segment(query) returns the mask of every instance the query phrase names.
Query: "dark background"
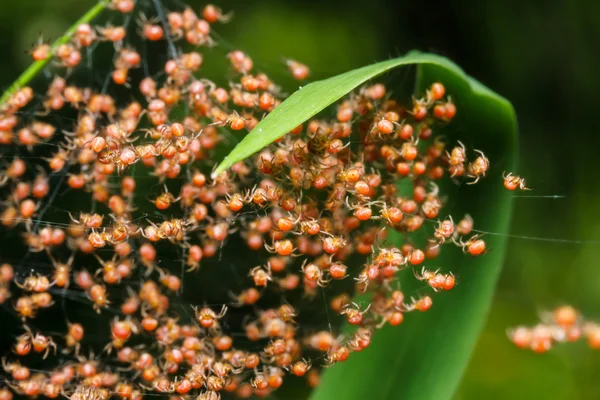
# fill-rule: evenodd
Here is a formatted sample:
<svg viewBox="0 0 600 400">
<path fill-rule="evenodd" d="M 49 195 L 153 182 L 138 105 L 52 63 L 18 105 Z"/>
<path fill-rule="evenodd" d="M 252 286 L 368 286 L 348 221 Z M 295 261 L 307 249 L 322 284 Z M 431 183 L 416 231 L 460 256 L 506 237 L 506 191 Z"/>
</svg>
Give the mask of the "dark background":
<svg viewBox="0 0 600 400">
<path fill-rule="evenodd" d="M 535 195 L 558 195 L 564 198 L 515 198 L 512 234 L 504 268 L 489 319 L 456 398 L 461 399 L 485 398 L 490 399 L 524 398 L 583 399 L 599 398 L 600 356 L 581 343 L 561 346 L 548 354 L 539 355 L 515 349 L 505 336 L 505 328 L 522 323 L 532 325 L 537 321 L 537 312 L 565 303 L 573 304 L 591 318 L 599 318 L 600 290 L 600 216 L 597 203 L 600 198 L 599 138 L 600 84 L 597 73 L 600 62 L 600 2 L 579 0 L 542 2 L 457 0 L 448 3 L 388 0 L 302 1 L 277 0 L 240 2 L 223 0 L 216 3 L 225 10 L 235 10 L 233 22 L 216 28 L 223 40 L 218 41 L 227 49 L 240 48 L 248 52 L 260 67 L 283 71 L 282 57 L 296 58 L 310 65 L 314 79 L 322 78 L 373 62 L 400 55 L 411 49 L 435 52 L 451 58 L 472 75 L 513 103 L 519 119 L 521 145 L 519 175 L 525 176 Z M 6 88 L 31 61 L 26 52 L 42 31 L 45 38 L 54 39 L 95 3 L 90 0 L 2 0 L 0 6 L 0 88 Z M 205 3 L 189 0 L 198 12 Z M 562 241 L 549 241 L 542 238 L 566 239 Z"/>
</svg>

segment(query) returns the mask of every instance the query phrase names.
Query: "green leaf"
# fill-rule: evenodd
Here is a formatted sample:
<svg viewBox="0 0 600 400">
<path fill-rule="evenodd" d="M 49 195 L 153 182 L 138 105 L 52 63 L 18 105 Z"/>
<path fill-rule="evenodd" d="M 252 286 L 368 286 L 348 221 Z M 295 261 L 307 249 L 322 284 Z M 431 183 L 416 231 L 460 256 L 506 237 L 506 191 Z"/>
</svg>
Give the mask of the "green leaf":
<svg viewBox="0 0 600 400">
<path fill-rule="evenodd" d="M 255 153 L 276 140 L 344 96 L 363 83 L 389 70 L 406 65 L 445 65 L 453 70 L 462 77 L 467 78 L 461 70 L 444 58 L 436 55 L 417 52 L 411 52 L 405 56 L 374 64 L 323 80 L 311 83 L 301 88 L 290 96 L 262 120 L 229 154 L 218 166 L 213 174 L 214 177 L 231 166 Z M 481 90 L 494 95 L 478 83 L 473 82 Z"/>
<path fill-rule="evenodd" d="M 440 256 L 425 263 L 428 268 L 449 270 L 458 275 L 458 285 L 450 292 L 433 294 L 433 308 L 425 314 L 409 313 L 400 327 L 387 326 L 375 332 L 371 346 L 360 353 L 355 353 L 346 361 L 326 370 L 319 385 L 312 396 L 311 400 L 342 399 L 407 399 L 432 400 L 449 399 L 454 395 L 486 319 L 503 261 L 512 209 L 510 192 L 504 189 L 500 176 L 503 171 L 514 171 L 517 152 L 517 131 L 515 113 L 510 103 L 467 75 L 453 63 L 441 57 L 416 53 L 412 53 L 405 57 L 361 69 L 329 80 L 351 86 L 350 77 L 354 77 L 357 85 L 365 80 L 369 70 L 374 75 L 392 65 L 418 63 L 416 93 L 422 95 L 427 87 L 436 80 L 442 82 L 459 110 L 455 119 L 445 131 L 446 139 L 452 143 L 459 139 L 470 149 L 481 149 L 492 162 L 487 176 L 476 185 L 444 185 L 442 193 L 448 195 L 448 212 L 457 220 L 467 211 L 475 219 L 475 228 L 490 232 L 484 238 L 491 252 L 476 258 L 465 255 L 453 246 L 443 246 Z M 401 273 L 402 289 L 407 296 L 421 294 L 423 286 L 414 279 L 410 270 Z M 400 246 L 404 239 L 400 234 L 390 234 L 388 241 Z M 433 231 L 434 221 L 427 221 L 429 231 Z M 320 96 L 316 89 L 311 91 L 311 95 Z M 302 98 L 310 104 L 313 98 Z"/>
</svg>

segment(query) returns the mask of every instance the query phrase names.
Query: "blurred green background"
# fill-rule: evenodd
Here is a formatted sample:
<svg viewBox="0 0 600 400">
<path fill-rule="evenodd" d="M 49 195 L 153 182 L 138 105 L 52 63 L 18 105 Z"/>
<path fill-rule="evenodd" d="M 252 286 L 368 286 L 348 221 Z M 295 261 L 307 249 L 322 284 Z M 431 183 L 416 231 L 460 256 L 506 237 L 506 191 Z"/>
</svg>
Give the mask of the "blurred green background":
<svg viewBox="0 0 600 400">
<path fill-rule="evenodd" d="M 543 2 L 460 0 L 445 3 L 383 0 L 292 1 L 288 0 L 244 1 L 221 0 L 215 3 L 224 9 L 236 11 L 232 23 L 217 27 L 223 47 L 247 50 L 261 69 L 283 71 L 281 57 L 295 58 L 310 65 L 315 80 L 416 49 L 435 52 L 452 58 L 470 74 L 510 100 L 516 108 L 520 126 L 521 150 L 518 174 L 525 176 L 535 195 L 559 195 L 565 198 L 515 198 L 515 212 L 512 223 L 512 234 L 519 237 L 511 238 L 504 268 L 490 315 L 456 399 L 600 399 L 600 354 L 588 349 L 584 343 L 560 346 L 543 355 L 518 350 L 506 339 L 505 328 L 521 324 L 534 325 L 539 311 L 568 303 L 580 308 L 586 316 L 599 318 L 600 290 L 600 214 L 598 210 L 600 191 L 599 169 L 600 135 L 598 114 L 600 87 L 597 71 L 600 64 L 600 2 L 580 0 Z M 28 50 L 41 31 L 45 38 L 55 39 L 93 4 L 92 0 L 5 0 L 0 2 L 0 87 L 6 88 L 29 63 Z M 190 0 L 189 4 L 198 10 L 206 3 Z M 553 241 L 540 238 L 566 239 Z"/>
</svg>

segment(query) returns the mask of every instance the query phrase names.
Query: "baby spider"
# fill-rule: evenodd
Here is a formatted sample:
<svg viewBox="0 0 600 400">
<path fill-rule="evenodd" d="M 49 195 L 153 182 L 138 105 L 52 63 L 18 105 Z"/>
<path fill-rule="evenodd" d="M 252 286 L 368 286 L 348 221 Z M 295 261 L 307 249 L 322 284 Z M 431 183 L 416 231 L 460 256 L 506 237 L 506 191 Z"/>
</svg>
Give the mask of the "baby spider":
<svg viewBox="0 0 600 400">
<path fill-rule="evenodd" d="M 438 244 L 443 244 L 448 239 L 452 236 L 455 230 L 455 226 L 452 218 L 450 215 L 449 219 L 439 222 L 437 227 L 434 233 L 434 237 L 438 240 Z"/>
<path fill-rule="evenodd" d="M 102 308 L 107 308 L 110 303 L 108 299 L 107 289 L 104 285 L 100 284 L 93 284 L 87 291 L 87 295 L 90 300 L 94 303 L 93 306 L 94 310 L 99 314 L 100 314 Z"/>
<path fill-rule="evenodd" d="M 532 190 L 531 188 L 527 188 L 526 186 L 525 179 L 510 173 L 507 174 L 503 173 L 504 184 L 505 188 L 511 191 L 513 191 L 517 189 L 517 188 L 521 190 Z"/>
<path fill-rule="evenodd" d="M 12 362 L 7 362 L 6 357 L 2 357 L 1 361 L 3 369 L 7 373 L 11 373 L 13 379 L 19 381 L 23 381 L 29 378 L 31 374 L 30 370 L 26 367 L 21 365 L 18 361 Z"/>
<path fill-rule="evenodd" d="M 274 155 L 267 154 L 259 156 L 258 167 L 260 171 L 267 175 L 279 176 L 279 175 L 283 170 L 284 165 L 278 162 L 277 158 Z"/>
<path fill-rule="evenodd" d="M 429 281 L 435 278 L 435 276 L 439 274 L 438 273 L 439 270 L 433 271 L 428 270 L 423 267 L 420 274 L 418 272 L 414 271 L 414 277 L 421 281 L 426 280 L 424 281 Z"/>
<path fill-rule="evenodd" d="M 28 318 L 35 318 L 38 307 L 33 300 L 33 294 L 31 297 L 27 296 L 23 296 L 18 299 L 14 305 L 14 308 L 24 322 Z"/>
<path fill-rule="evenodd" d="M 464 164 L 466 157 L 466 148 L 462 142 L 458 141 L 459 146 L 454 147 L 450 152 L 446 151 L 446 155 L 448 159 L 448 163 L 452 166 L 461 166 Z"/>
<path fill-rule="evenodd" d="M 197 270 L 200 268 L 200 262 L 204 256 L 202 248 L 198 245 L 191 245 L 187 244 L 183 247 L 187 247 L 187 257 L 186 264 L 189 268 L 185 272 L 189 272 Z"/>
<path fill-rule="evenodd" d="M 74 351 L 75 356 L 78 356 L 81 345 L 80 341 L 84 338 L 84 329 L 82 325 L 78 323 L 72 323 L 68 322 L 68 330 L 65 339 L 66 345 L 67 347 L 63 349 L 63 353 L 67 354 L 72 351 Z"/>
<path fill-rule="evenodd" d="M 355 351 L 359 351 L 363 350 L 369 346 L 371 342 L 371 340 L 373 333 L 373 328 L 360 327 L 356 331 L 353 336 L 348 342 L 350 348 Z"/>
<path fill-rule="evenodd" d="M 195 316 L 198 322 L 201 326 L 205 328 L 209 328 L 214 327 L 216 322 L 218 325 L 218 320 L 222 318 L 226 315 L 227 310 L 227 306 L 223 305 L 218 315 L 213 310 L 206 306 L 199 310 L 197 307 L 192 307 L 195 312 Z"/>
<path fill-rule="evenodd" d="M 150 224 L 144 227 L 139 227 L 136 233 L 141 233 L 142 236 L 152 242 L 157 242 L 165 238 L 163 233 L 161 232 L 159 227 L 153 222 L 149 220 L 146 221 Z"/>
<path fill-rule="evenodd" d="M 457 224 L 456 223 L 454 236 L 461 235 L 469 235 L 471 232 L 473 228 L 474 222 L 472 218 L 469 214 L 465 214 L 465 216 Z"/>
<path fill-rule="evenodd" d="M 93 214 L 85 213 L 81 213 L 78 220 L 69 213 L 70 218 L 75 224 L 84 226 L 88 228 L 98 228 L 102 226 L 103 220 L 103 216 L 95 213 Z"/>
<path fill-rule="evenodd" d="M 304 221 L 301 222 L 299 232 L 293 232 L 293 233 L 297 234 L 312 235 L 310 236 L 315 235 L 321 232 L 321 227 L 318 221 L 312 218 L 311 219 Z"/>
<path fill-rule="evenodd" d="M 342 310 L 340 314 L 346 315 L 347 320 L 350 324 L 355 325 L 360 325 L 363 320 L 363 315 L 370 309 L 371 305 L 370 303 L 365 310 L 361 312 L 359 304 L 352 303 L 352 305 L 348 305 Z"/>
<path fill-rule="evenodd" d="M 246 124 L 246 119 L 238 114 L 236 111 L 233 111 L 231 115 L 227 116 L 227 118 L 223 120 L 218 120 L 210 125 L 226 126 L 230 126 L 234 130 L 240 130 L 244 128 Z"/>
<path fill-rule="evenodd" d="M 54 283 L 50 283 L 49 279 L 45 276 L 40 275 L 34 276 L 33 274 L 23 280 L 23 283 L 18 282 L 15 278 L 14 283 L 21 289 L 38 293 L 46 292 L 50 287 L 54 285 Z"/>
<path fill-rule="evenodd" d="M 562 305 L 553 310 L 554 311 L 546 313 L 546 321 L 549 323 L 553 323 L 561 327 L 566 329 L 575 327 L 580 322 L 581 318 L 580 314 L 576 309 L 571 306 L 567 305 Z"/>
<path fill-rule="evenodd" d="M 106 389 L 102 389 L 91 386 L 79 385 L 76 389 L 70 396 L 64 395 L 67 399 L 72 400 L 107 400 L 112 394 Z"/>
<path fill-rule="evenodd" d="M 120 282 L 121 276 L 117 270 L 117 254 L 114 254 L 111 260 L 104 261 L 101 257 L 96 254 L 94 254 L 99 263 L 100 263 L 101 267 L 97 269 L 94 275 L 95 276 L 103 275 L 103 279 L 106 283 L 111 284 L 115 284 Z"/>
<path fill-rule="evenodd" d="M 353 213 L 356 218 L 361 221 L 366 221 L 372 218 L 373 213 L 371 207 L 372 204 L 376 204 L 374 202 L 360 203 L 350 204 L 347 196 L 346 199 L 346 204 L 350 210 L 353 210 Z"/>
<path fill-rule="evenodd" d="M 266 267 L 264 266 L 257 266 L 251 269 L 248 275 L 253 278 L 255 285 L 259 287 L 266 287 L 269 281 L 273 281 L 270 263 L 268 263 Z"/>
<path fill-rule="evenodd" d="M 474 184 L 478 182 L 480 178 L 485 176 L 490 164 L 488 158 L 484 154 L 484 153 L 479 150 L 473 150 L 481 155 L 476 158 L 473 162 L 468 165 L 467 176 L 476 180 L 466 183 L 469 184 Z"/>
<path fill-rule="evenodd" d="M 512 329 L 507 329 L 507 335 L 513 344 L 518 347 L 524 349 L 530 347 L 532 339 L 532 331 L 530 328 L 523 326 L 519 326 Z"/>
<path fill-rule="evenodd" d="M 313 263 L 308 263 L 306 259 L 302 265 L 301 270 L 304 274 L 306 280 L 313 282 L 322 287 L 326 286 L 331 280 L 324 279 L 324 275 L 323 271 L 320 267 Z"/>
<path fill-rule="evenodd" d="M 288 238 L 283 240 L 279 240 L 274 242 L 273 246 L 270 246 L 265 243 L 265 248 L 271 253 L 276 253 L 282 256 L 295 256 L 294 251 L 295 249 L 293 244 Z"/>
<path fill-rule="evenodd" d="M 169 192 L 165 184 L 165 192 L 159 195 L 155 200 L 151 200 L 152 203 L 154 203 L 157 209 L 162 210 L 168 209 L 171 205 L 171 204 L 180 200 L 182 196 L 175 198 L 174 195 Z"/>
<path fill-rule="evenodd" d="M 203 14 L 204 19 L 210 23 L 220 22 L 222 23 L 226 23 L 230 21 L 233 15 L 233 11 L 226 14 L 223 13 L 221 9 L 211 4 L 209 4 L 204 7 Z"/>
<path fill-rule="evenodd" d="M 281 320 L 285 322 L 295 322 L 294 319 L 298 314 L 296 310 L 290 304 L 284 303 L 279 308 L 277 312 Z"/>
<path fill-rule="evenodd" d="M 309 371 L 312 366 L 310 359 L 301 358 L 303 359 L 298 361 L 297 361 L 289 368 L 292 373 L 297 376 L 303 376 Z"/>
<path fill-rule="evenodd" d="M 43 40 L 43 38 L 40 33 L 37 41 L 29 52 L 33 60 L 36 61 L 44 60 L 51 56 L 51 47 L 48 42 Z"/>
<path fill-rule="evenodd" d="M 422 281 L 426 281 L 429 286 L 435 291 L 444 290 L 451 290 L 455 285 L 456 281 L 454 276 L 452 273 L 448 274 L 439 274 L 439 270 L 433 271 L 426 270 L 423 266 L 420 276 L 417 272 L 414 273 L 416 278 Z"/>
<path fill-rule="evenodd" d="M 484 240 L 480 239 L 483 234 L 479 234 L 473 236 L 465 242 L 462 241 L 462 239 L 458 239 L 453 238 L 454 243 L 462 248 L 464 253 L 467 253 L 473 256 L 478 256 L 486 253 L 486 244 Z"/>
<path fill-rule="evenodd" d="M 148 40 L 153 41 L 161 40 L 164 36 L 164 32 L 163 28 L 159 25 L 157 23 L 158 20 L 156 18 L 148 19 L 144 14 L 140 14 L 139 20 L 137 22 L 139 29 L 138 34 L 142 36 Z"/>
<path fill-rule="evenodd" d="M 371 129 L 369 134 L 381 139 L 394 133 L 397 128 L 401 128 L 402 126 L 397 120 L 398 114 L 394 113 L 395 118 L 391 119 L 383 115 L 378 116 L 373 122 Z"/>
<path fill-rule="evenodd" d="M 71 267 L 73 263 L 75 256 L 76 252 L 73 252 L 66 263 L 60 262 L 55 259 L 47 248 L 47 253 L 55 269 L 53 277 L 55 285 L 62 288 L 66 288 L 69 286 L 70 278 Z"/>
<path fill-rule="evenodd" d="M 285 232 L 291 231 L 293 233 L 297 233 L 291 230 L 301 221 L 301 217 L 294 218 L 294 216 L 290 213 L 289 217 L 283 217 L 279 218 L 276 222 L 277 227 L 280 231 Z M 298 234 L 302 234 L 302 232 L 298 232 Z"/>
<path fill-rule="evenodd" d="M 251 287 L 244 290 L 238 295 L 230 291 L 229 294 L 234 301 L 235 302 L 231 304 L 235 307 L 240 307 L 246 305 L 252 305 L 256 303 L 260 299 L 261 295 L 262 295 L 260 291 L 255 288 Z"/>
<path fill-rule="evenodd" d="M 236 212 L 241 210 L 244 206 L 251 198 L 250 191 L 245 194 L 235 193 L 231 195 L 226 193 L 226 204 L 230 210 Z"/>
<path fill-rule="evenodd" d="M 101 41 L 109 41 L 113 43 L 116 51 L 121 50 L 122 42 L 126 35 L 126 29 L 122 26 L 112 26 L 110 23 L 102 27 L 95 27 Z"/>
<path fill-rule="evenodd" d="M 310 73 L 309 67 L 295 60 L 291 59 L 285 59 L 284 61 L 289 70 L 292 74 L 295 79 L 301 81 L 307 79 Z"/>
<path fill-rule="evenodd" d="M 406 311 L 412 311 L 417 310 L 423 312 L 427 311 L 431 308 L 432 304 L 432 300 L 430 296 L 426 296 L 418 299 L 411 297 L 411 304 L 405 306 Z"/>
<path fill-rule="evenodd" d="M 337 237 L 332 235 L 323 238 L 322 240 L 323 248 L 327 253 L 332 255 L 336 253 L 346 246 L 348 242 L 344 237 Z"/>
<path fill-rule="evenodd" d="M 338 153 L 350 144 L 344 145 L 342 141 L 334 137 L 328 129 L 326 130 L 319 127 L 314 134 L 308 134 L 308 141 L 306 145 L 306 149 L 311 153 L 316 154 L 323 154 L 325 153 L 334 154 Z M 297 151 L 301 150 L 300 146 Z"/>
<path fill-rule="evenodd" d="M 404 266 L 408 263 L 409 259 L 397 248 L 394 247 L 389 249 L 383 248 L 379 248 L 379 253 L 374 259 L 373 263 L 379 267 L 383 268 L 391 266 L 396 267 Z"/>
<path fill-rule="evenodd" d="M 186 232 L 190 230 L 190 228 L 193 224 L 193 221 L 185 221 L 181 219 L 173 219 L 171 220 L 162 222 L 159 227 L 159 235 L 164 238 L 168 239 L 172 241 L 177 240 L 184 240 L 184 236 Z"/>
<path fill-rule="evenodd" d="M 329 367 L 333 365 L 338 362 L 343 362 L 349 357 L 350 353 L 350 349 L 346 346 L 341 346 L 336 344 L 335 346 L 331 346 L 330 348 L 326 349 L 328 353 L 325 357 L 325 363 L 324 367 Z"/>
<path fill-rule="evenodd" d="M 384 202 L 383 207 L 380 211 L 380 217 L 374 217 L 374 219 L 382 218 L 387 220 L 391 225 L 396 224 L 403 220 L 403 212 L 399 208 L 395 207 L 389 207 Z"/>
<path fill-rule="evenodd" d="M 53 348 L 56 355 L 57 346 L 54 341 L 50 337 L 42 335 L 39 332 L 34 335 L 30 328 L 24 324 L 24 328 L 26 332 L 17 339 L 17 347 L 27 344 L 32 347 L 35 352 L 40 353 L 44 352 L 43 360 L 47 357 L 49 353 L 51 348 Z"/>
<path fill-rule="evenodd" d="M 251 199 L 254 204 L 260 207 L 264 207 L 266 206 L 269 199 L 267 192 L 265 189 L 256 186 L 250 191 L 249 196 L 250 200 Z"/>
</svg>

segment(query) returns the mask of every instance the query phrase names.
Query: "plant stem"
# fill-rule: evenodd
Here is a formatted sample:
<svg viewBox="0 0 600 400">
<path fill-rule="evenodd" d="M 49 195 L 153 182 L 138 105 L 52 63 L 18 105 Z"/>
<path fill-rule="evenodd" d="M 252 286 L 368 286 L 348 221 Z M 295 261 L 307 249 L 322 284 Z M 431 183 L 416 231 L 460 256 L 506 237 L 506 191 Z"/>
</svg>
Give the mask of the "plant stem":
<svg viewBox="0 0 600 400">
<path fill-rule="evenodd" d="M 78 20 L 59 38 L 51 45 L 51 49 L 47 58 L 45 59 L 33 62 L 13 83 L 3 94 L 0 98 L 0 106 L 4 104 L 16 90 L 28 84 L 30 80 L 34 78 L 46 65 L 53 57 L 54 50 L 59 46 L 68 42 L 76 31 L 78 26 L 81 24 L 87 23 L 97 16 L 106 7 L 107 3 L 105 0 L 102 0 L 89 10 Z"/>
</svg>

